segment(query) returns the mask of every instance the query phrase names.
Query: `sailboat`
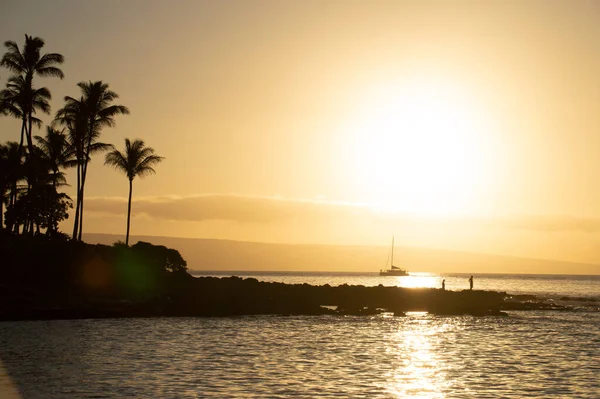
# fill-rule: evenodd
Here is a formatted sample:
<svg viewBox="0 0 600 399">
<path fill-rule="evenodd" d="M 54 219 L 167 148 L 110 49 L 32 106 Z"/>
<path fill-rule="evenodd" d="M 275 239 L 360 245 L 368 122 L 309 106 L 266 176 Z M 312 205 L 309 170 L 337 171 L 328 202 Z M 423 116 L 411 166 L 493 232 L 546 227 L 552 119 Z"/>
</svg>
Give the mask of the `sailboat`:
<svg viewBox="0 0 600 399">
<path fill-rule="evenodd" d="M 394 235 L 392 239 L 391 256 L 391 262 L 390 266 L 392 266 L 388 269 L 380 270 L 379 276 L 408 276 L 408 272 L 405 270 L 393 265 L 394 247 Z"/>
</svg>

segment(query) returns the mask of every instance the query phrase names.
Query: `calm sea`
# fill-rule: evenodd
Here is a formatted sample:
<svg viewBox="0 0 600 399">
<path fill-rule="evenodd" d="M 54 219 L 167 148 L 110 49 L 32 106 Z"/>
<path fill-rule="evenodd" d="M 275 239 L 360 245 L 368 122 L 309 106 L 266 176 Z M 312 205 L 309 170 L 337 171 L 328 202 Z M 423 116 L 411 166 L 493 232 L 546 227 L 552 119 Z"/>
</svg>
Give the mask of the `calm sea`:
<svg viewBox="0 0 600 399">
<path fill-rule="evenodd" d="M 516 294 L 528 293 L 555 298 L 567 297 L 593 305 L 566 312 L 511 312 L 509 317 L 433 316 L 422 313 L 409 313 L 405 318 L 382 315 L 370 317 L 339 316 L 299 317 L 258 316 L 227 318 L 168 318 L 11 322 L 0 323 L 0 358 L 15 389 L 25 398 L 311 398 L 315 397 L 382 398 L 600 398 L 600 310 L 596 301 L 600 296 L 600 276 L 555 276 L 475 275 L 475 288 L 500 290 Z M 261 280 L 294 283 L 422 286 L 428 284 L 435 286 L 445 277 L 447 289 L 468 288 L 467 275 L 440 276 L 421 274 L 405 278 L 385 277 L 368 274 L 268 273 L 229 273 L 208 274 L 248 276 Z M 0 397 L 7 378 L 0 378 Z"/>
</svg>

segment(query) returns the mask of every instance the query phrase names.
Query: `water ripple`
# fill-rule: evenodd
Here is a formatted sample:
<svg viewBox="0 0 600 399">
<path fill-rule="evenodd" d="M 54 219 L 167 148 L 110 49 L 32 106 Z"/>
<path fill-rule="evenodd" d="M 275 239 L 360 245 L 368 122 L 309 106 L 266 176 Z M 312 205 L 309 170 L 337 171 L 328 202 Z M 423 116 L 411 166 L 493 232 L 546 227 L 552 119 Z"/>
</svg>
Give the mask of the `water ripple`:
<svg viewBox="0 0 600 399">
<path fill-rule="evenodd" d="M 416 312 L 402 318 L 382 316 L 366 317 L 282 317 L 268 316 L 196 319 L 142 319 L 9 322 L 0 324 L 0 359 L 25 398 L 102 398 L 106 397 L 215 398 L 293 397 L 438 398 L 494 398 L 509 397 L 532 398 L 597 398 L 600 391 L 600 317 L 597 313 L 522 312 L 506 318 L 440 317 Z"/>
</svg>

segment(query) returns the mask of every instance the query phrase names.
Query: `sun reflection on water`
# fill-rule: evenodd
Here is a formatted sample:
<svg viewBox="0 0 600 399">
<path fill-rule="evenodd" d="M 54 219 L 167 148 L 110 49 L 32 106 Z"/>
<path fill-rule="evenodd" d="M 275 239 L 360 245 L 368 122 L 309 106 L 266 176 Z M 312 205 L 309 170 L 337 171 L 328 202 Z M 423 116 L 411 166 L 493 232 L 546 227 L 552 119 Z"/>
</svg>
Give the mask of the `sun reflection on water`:
<svg viewBox="0 0 600 399">
<path fill-rule="evenodd" d="M 397 281 L 397 285 L 401 287 L 412 288 L 439 288 L 441 285 L 441 277 L 431 273 L 415 273 L 411 272 L 409 276 L 396 277 Z"/>
<path fill-rule="evenodd" d="M 425 312 L 408 312 L 406 323 L 402 324 L 399 331 L 391 337 L 387 350 L 388 354 L 396 357 L 397 365 L 395 369 L 388 377 L 387 391 L 394 397 L 401 398 L 427 398 L 436 399 L 445 397 L 443 390 L 447 384 L 446 375 L 443 369 L 442 361 L 436 351 L 436 341 L 446 328 L 445 325 L 434 324 L 430 316 Z"/>
</svg>

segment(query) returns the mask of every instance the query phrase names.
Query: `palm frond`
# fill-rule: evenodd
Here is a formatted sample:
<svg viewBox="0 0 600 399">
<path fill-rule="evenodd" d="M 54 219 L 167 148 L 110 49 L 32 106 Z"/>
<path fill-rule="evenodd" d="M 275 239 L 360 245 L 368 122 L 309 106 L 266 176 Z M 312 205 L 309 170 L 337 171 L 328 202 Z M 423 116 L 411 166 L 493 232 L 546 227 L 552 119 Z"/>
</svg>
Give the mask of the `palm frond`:
<svg viewBox="0 0 600 399">
<path fill-rule="evenodd" d="M 64 77 L 64 74 L 60 68 L 56 67 L 43 67 L 45 68 L 40 68 L 36 69 L 37 74 L 43 77 L 57 77 L 61 79 L 65 78 Z"/>
<path fill-rule="evenodd" d="M 31 119 L 32 124 L 39 128 L 42 126 L 42 122 L 39 118 L 32 116 Z"/>
<path fill-rule="evenodd" d="M 27 67 L 26 63 L 22 56 L 20 49 L 16 42 L 12 41 L 6 41 L 4 44 L 8 51 L 5 53 L 0 61 L 0 66 L 5 67 L 11 71 L 17 73 L 22 73 L 26 71 Z"/>
<path fill-rule="evenodd" d="M 153 166 L 163 161 L 166 158 L 156 155 L 151 155 L 144 158 L 138 165 L 136 169 L 136 175 L 142 178 L 148 175 L 156 173 Z"/>
<path fill-rule="evenodd" d="M 59 75 L 53 75 L 61 78 L 65 77 L 60 69 L 56 67 L 56 64 L 62 64 L 64 61 L 64 56 L 60 54 L 56 53 L 46 53 L 41 57 L 37 63 L 36 68 L 39 74 L 39 70 L 51 67 L 57 68 L 60 73 Z"/>
<path fill-rule="evenodd" d="M 129 176 L 129 167 L 127 159 L 125 155 L 115 148 L 114 150 L 106 154 L 105 159 L 104 165 L 110 166 L 125 173 Z"/>
<path fill-rule="evenodd" d="M 150 147 L 146 147 L 144 141 L 139 139 L 132 141 L 126 138 L 125 141 L 125 152 L 115 150 L 106 155 L 105 165 L 109 165 L 125 173 L 131 181 L 137 176 L 142 178 L 150 174 L 156 173 L 153 166 L 161 162 L 164 158 L 154 154 L 154 149 Z"/>
</svg>

